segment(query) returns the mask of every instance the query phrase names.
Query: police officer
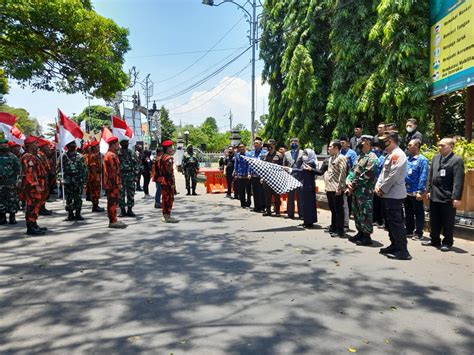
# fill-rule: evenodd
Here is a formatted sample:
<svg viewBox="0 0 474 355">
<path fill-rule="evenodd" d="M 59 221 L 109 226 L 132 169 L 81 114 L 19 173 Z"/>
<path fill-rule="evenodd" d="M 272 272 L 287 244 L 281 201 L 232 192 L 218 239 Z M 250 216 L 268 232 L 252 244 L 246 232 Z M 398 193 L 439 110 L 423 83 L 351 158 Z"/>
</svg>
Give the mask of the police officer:
<svg viewBox="0 0 474 355">
<path fill-rule="evenodd" d="M 182 168 L 185 178 L 186 187 L 187 191 L 187 195 L 191 195 L 191 186 L 192 188 L 192 195 L 197 195 L 196 191 L 197 179 L 197 173 L 199 169 L 199 162 L 197 157 L 194 152 L 192 143 L 187 146 L 186 151 L 183 156 L 182 163 Z"/>
<path fill-rule="evenodd" d="M 348 239 L 358 245 L 366 246 L 372 244 L 371 234 L 373 233 L 373 197 L 377 174 L 378 159 L 375 153 L 372 152 L 372 147 L 373 137 L 369 135 L 362 135 L 357 148 L 360 153 L 355 166 L 349 173 L 346 181 L 347 185 L 347 191 L 354 196 L 352 205 L 356 227 L 358 233 L 354 236 Z"/>
<path fill-rule="evenodd" d="M 9 214 L 9 224 L 17 224 L 15 216 L 18 210 L 18 197 L 16 189 L 17 180 L 20 174 L 20 161 L 14 154 L 10 153 L 7 139 L 0 139 L 0 224 L 7 224 L 6 214 Z"/>
<path fill-rule="evenodd" d="M 411 260 L 411 256 L 408 251 L 407 244 L 406 232 L 402 208 L 404 200 L 406 197 L 405 176 L 407 161 L 405 153 L 398 146 L 398 132 L 392 131 L 386 134 L 383 140 L 384 147 L 388 154 L 384 162 L 384 165 L 377 181 L 375 191 L 377 195 L 381 197 L 391 243 L 388 247 L 380 249 L 380 253 L 385 255 L 390 258 L 401 260 Z"/>
<path fill-rule="evenodd" d="M 84 157 L 76 150 L 76 143 L 73 141 L 66 145 L 67 152 L 62 157 L 64 185 L 64 189 L 66 201 L 66 210 L 69 214 L 65 221 L 75 221 L 73 220 L 81 221 L 85 219 L 81 216 L 82 202 L 82 194 L 86 180 L 87 174 L 87 169 L 84 161 Z"/>
<path fill-rule="evenodd" d="M 128 149 L 129 145 L 129 141 L 124 139 L 120 141 L 120 150 L 118 151 L 118 155 L 120 162 L 121 181 L 122 187 L 120 194 L 119 205 L 121 212 L 119 216 L 122 217 L 128 216 L 133 217 L 137 216 L 133 212 L 135 188 L 137 174 L 139 169 L 137 160 L 135 155 L 132 151 Z M 124 208 L 127 207 L 127 210 Z"/>
</svg>

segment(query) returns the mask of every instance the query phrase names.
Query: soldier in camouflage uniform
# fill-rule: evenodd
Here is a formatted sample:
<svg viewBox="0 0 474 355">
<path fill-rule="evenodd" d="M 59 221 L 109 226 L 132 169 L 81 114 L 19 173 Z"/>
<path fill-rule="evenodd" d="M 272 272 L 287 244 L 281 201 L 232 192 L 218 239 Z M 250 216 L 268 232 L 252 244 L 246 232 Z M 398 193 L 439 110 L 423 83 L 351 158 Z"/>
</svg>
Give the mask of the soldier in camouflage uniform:
<svg viewBox="0 0 474 355">
<path fill-rule="evenodd" d="M 187 192 L 187 196 L 191 194 L 191 186 L 192 188 L 192 195 L 197 195 L 196 191 L 197 179 L 197 175 L 199 168 L 199 161 L 193 150 L 193 145 L 189 144 L 186 151 L 183 156 L 182 161 L 182 170 L 185 176 L 185 180 Z"/>
<path fill-rule="evenodd" d="M 372 245 L 371 235 L 373 232 L 373 196 L 377 175 L 378 157 L 371 151 L 373 139 L 373 136 L 363 135 L 358 146 L 361 152 L 355 165 L 348 175 L 346 182 L 348 192 L 354 196 L 353 203 L 353 210 L 356 227 L 358 233 L 354 236 L 348 239 L 358 245 Z"/>
<path fill-rule="evenodd" d="M 122 188 L 120 191 L 119 205 L 121 212 L 119 216 L 122 217 L 128 216 L 133 217 L 137 216 L 133 213 L 132 209 L 134 205 L 134 199 L 136 179 L 139 167 L 136 156 L 132 151 L 128 149 L 129 143 L 126 139 L 119 142 L 121 147 L 118 153 L 118 155 L 120 162 L 120 167 Z M 127 207 L 127 210 L 124 208 Z"/>
<path fill-rule="evenodd" d="M 83 156 L 76 151 L 76 142 L 72 142 L 66 145 L 67 151 L 63 156 L 62 159 L 64 179 L 64 187 L 66 202 L 66 210 L 68 213 L 67 221 L 72 221 L 74 220 L 81 221 L 85 219 L 81 216 L 82 202 L 82 194 L 86 180 L 87 175 L 87 171 Z"/>
<path fill-rule="evenodd" d="M 9 152 L 8 140 L 0 139 L 0 224 L 7 224 L 6 214 L 9 213 L 9 224 L 17 224 L 15 215 L 18 210 L 18 197 L 16 189 L 17 181 L 21 171 L 20 160 L 13 154 Z"/>
</svg>

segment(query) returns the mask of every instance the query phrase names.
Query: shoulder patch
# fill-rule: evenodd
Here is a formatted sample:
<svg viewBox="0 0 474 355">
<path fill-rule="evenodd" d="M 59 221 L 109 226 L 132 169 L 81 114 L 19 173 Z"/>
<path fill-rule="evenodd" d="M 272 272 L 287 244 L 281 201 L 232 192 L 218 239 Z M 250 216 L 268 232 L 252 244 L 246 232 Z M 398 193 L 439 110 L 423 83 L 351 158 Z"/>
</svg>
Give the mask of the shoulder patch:
<svg viewBox="0 0 474 355">
<path fill-rule="evenodd" d="M 398 162 L 399 158 L 399 156 L 394 154 L 395 155 L 392 155 L 391 159 L 392 163 L 396 163 L 395 164 Z"/>
</svg>

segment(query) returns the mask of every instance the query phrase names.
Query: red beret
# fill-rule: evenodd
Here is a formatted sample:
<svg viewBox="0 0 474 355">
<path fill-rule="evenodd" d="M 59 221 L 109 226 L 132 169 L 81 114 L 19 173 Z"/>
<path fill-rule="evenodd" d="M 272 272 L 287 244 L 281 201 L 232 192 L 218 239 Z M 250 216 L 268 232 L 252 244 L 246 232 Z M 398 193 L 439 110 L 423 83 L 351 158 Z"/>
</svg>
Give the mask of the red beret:
<svg viewBox="0 0 474 355">
<path fill-rule="evenodd" d="M 39 142 L 38 141 L 38 137 L 32 136 L 30 136 L 26 138 L 24 142 L 26 144 L 30 144 Z"/>
<path fill-rule="evenodd" d="M 9 141 L 8 144 L 9 148 L 10 147 L 20 146 L 18 144 L 12 141 Z"/>
<path fill-rule="evenodd" d="M 91 142 L 90 145 L 92 147 L 94 147 L 100 144 L 100 142 L 96 140 L 95 140 Z"/>
<path fill-rule="evenodd" d="M 173 141 L 169 140 L 164 140 L 166 141 L 163 141 L 161 145 L 165 148 L 173 145 Z"/>
<path fill-rule="evenodd" d="M 110 137 L 105 141 L 109 144 L 113 144 L 112 143 L 118 142 L 118 137 L 112 136 Z"/>
<path fill-rule="evenodd" d="M 84 150 L 88 148 L 89 148 L 90 144 L 89 142 L 84 142 L 83 147 Z"/>
<path fill-rule="evenodd" d="M 47 145 L 49 146 L 50 144 L 51 143 L 47 140 L 43 138 L 38 138 L 38 146 L 41 147 Z"/>
</svg>

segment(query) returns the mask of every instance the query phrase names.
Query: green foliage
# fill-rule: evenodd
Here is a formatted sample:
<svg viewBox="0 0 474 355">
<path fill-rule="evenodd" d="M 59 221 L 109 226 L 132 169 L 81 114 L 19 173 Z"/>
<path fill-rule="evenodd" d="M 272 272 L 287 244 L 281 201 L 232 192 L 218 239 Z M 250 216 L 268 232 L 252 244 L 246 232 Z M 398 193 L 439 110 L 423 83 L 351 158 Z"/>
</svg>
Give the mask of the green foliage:
<svg viewBox="0 0 474 355">
<path fill-rule="evenodd" d="M 465 172 L 474 169 L 474 142 L 469 142 L 464 138 L 458 138 L 454 146 L 453 151 L 456 155 L 462 156 L 464 162 Z M 433 158 L 439 151 L 436 145 L 430 147 L 430 146 L 424 144 L 421 148 L 420 152 L 428 159 L 431 164 Z"/>
<path fill-rule="evenodd" d="M 8 81 L 5 75 L 4 69 L 0 68 L 0 104 L 4 104 L 3 95 L 7 94 L 9 90 Z"/>
<path fill-rule="evenodd" d="M 22 108 L 16 108 L 3 104 L 0 107 L 0 112 L 6 112 L 11 114 L 17 117 L 17 120 L 15 124 L 26 136 L 31 135 L 29 134 L 36 135 L 41 135 L 41 126 L 35 118 L 30 117 L 29 112 Z"/>
<path fill-rule="evenodd" d="M 205 134 L 206 133 L 209 136 L 211 136 L 217 133 L 218 133 L 218 127 L 215 118 L 211 117 L 207 117 L 201 126 L 201 128 Z"/>
<path fill-rule="evenodd" d="M 109 107 L 98 105 L 92 105 L 92 106 L 84 108 L 82 112 L 77 116 L 72 117 L 72 119 L 79 123 L 85 120 L 87 126 L 90 133 L 97 133 L 101 131 L 104 126 L 110 127 L 111 123 L 111 116 L 113 109 Z"/>
<path fill-rule="evenodd" d="M 128 75 L 122 70 L 124 55 L 129 49 L 128 30 L 117 26 L 114 21 L 100 16 L 93 10 L 89 0 L 3 0 L 0 9 L 0 27 L 2 31 L 0 38 L 0 65 L 8 76 L 23 84 L 31 84 L 34 89 L 56 90 L 68 93 L 80 92 L 91 93 L 97 97 L 110 98 L 117 92 L 125 89 L 129 81 Z"/>
<path fill-rule="evenodd" d="M 161 131 L 161 137 L 162 141 L 172 139 L 175 131 L 176 131 L 176 128 L 173 122 L 170 118 L 169 115 L 169 111 L 163 106 L 161 106 L 159 112 L 160 110 Z"/>
</svg>

